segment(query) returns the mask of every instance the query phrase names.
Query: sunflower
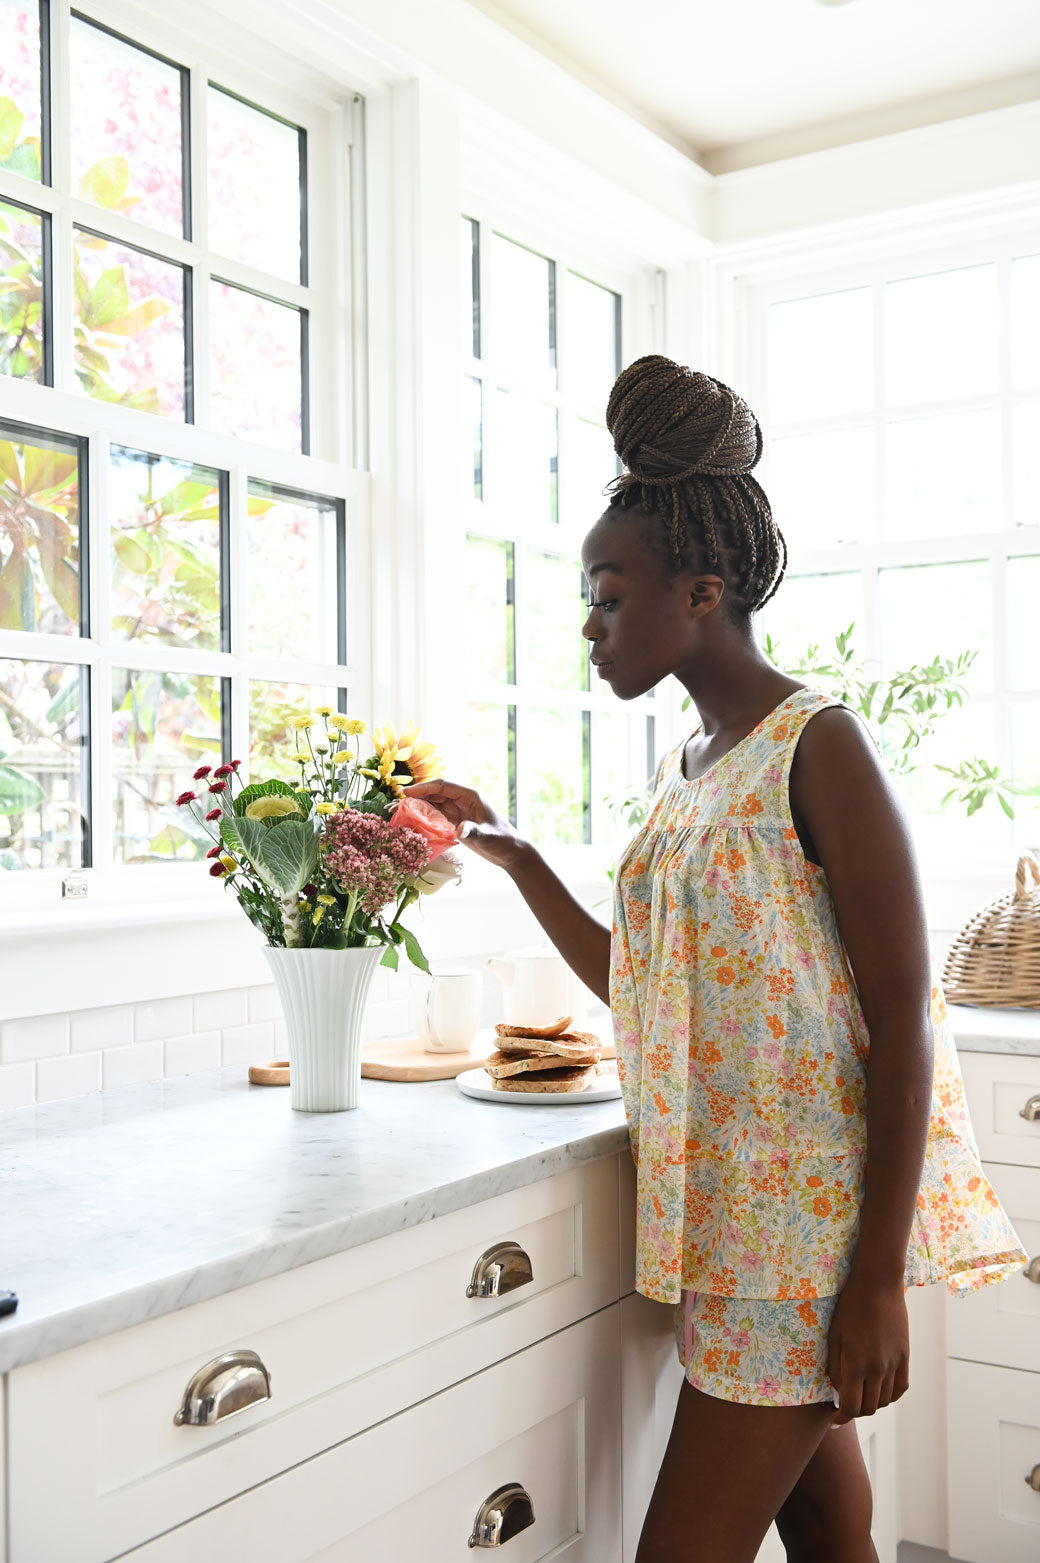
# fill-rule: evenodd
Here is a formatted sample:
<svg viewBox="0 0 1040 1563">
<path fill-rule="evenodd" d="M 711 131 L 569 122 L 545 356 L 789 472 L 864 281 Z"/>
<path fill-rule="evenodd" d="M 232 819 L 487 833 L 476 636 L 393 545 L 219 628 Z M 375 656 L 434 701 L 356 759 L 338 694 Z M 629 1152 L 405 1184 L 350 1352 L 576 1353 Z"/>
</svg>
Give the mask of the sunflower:
<svg viewBox="0 0 1040 1563">
<path fill-rule="evenodd" d="M 433 744 L 420 742 L 420 730 L 413 720 L 409 722 L 398 737 L 392 722 L 373 731 L 373 741 L 380 771 L 386 777 L 393 776 L 399 786 L 407 786 L 411 782 L 425 782 L 443 776 L 443 764 Z"/>
</svg>

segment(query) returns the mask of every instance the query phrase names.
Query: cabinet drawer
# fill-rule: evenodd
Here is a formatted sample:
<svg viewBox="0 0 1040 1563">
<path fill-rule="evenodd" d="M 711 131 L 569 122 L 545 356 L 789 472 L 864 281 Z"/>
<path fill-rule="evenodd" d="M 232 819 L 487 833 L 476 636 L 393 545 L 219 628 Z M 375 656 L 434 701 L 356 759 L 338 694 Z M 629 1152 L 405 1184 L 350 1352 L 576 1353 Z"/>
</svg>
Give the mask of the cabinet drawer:
<svg viewBox="0 0 1040 1563">
<path fill-rule="evenodd" d="M 965 1085 L 972 1123 L 983 1160 L 1040 1168 L 1040 1118 L 1030 1123 L 1020 1114 L 1031 1097 L 1040 1094 L 1040 1057 L 971 1053 L 960 1053 L 959 1058 Z"/>
<path fill-rule="evenodd" d="M 17 1370 L 9 1380 L 10 1563 L 100 1563 L 269 1478 L 618 1299 L 618 1211 L 617 1156 L 609 1157 Z M 255 1351 L 271 1375 L 271 1398 L 210 1426 L 176 1426 L 173 1419 L 194 1373 L 226 1351 Z M 496 1299 L 466 1297 L 475 1261 L 492 1245 L 512 1238 L 530 1255 L 534 1279 Z"/>
<path fill-rule="evenodd" d="M 535 1522 L 507 1539 L 509 1563 L 564 1559 L 569 1563 L 621 1563 L 619 1425 L 619 1310 L 617 1304 L 377 1426 L 132 1553 L 125 1563 L 185 1563 L 186 1559 L 249 1558 L 251 1563 L 450 1563 L 469 1557 L 468 1541 L 481 1503 L 506 1483 L 519 1483 L 531 1500 Z"/>
<path fill-rule="evenodd" d="M 1021 1273 L 1000 1284 L 984 1287 L 977 1293 L 960 1298 L 946 1297 L 947 1352 L 954 1357 L 1024 1369 L 1040 1373 L 1040 1281 L 1030 1281 L 1023 1266 Z M 1030 1256 L 1040 1255 L 1040 1169 L 986 1163 L 984 1170 Z"/>
<path fill-rule="evenodd" d="M 1029 1485 L 1028 1476 L 1040 1463 L 1040 1374 L 950 1360 L 947 1365 L 949 1536 L 950 1556 L 972 1563 L 1035 1563 L 1040 1554 L 1040 1494 Z"/>
</svg>

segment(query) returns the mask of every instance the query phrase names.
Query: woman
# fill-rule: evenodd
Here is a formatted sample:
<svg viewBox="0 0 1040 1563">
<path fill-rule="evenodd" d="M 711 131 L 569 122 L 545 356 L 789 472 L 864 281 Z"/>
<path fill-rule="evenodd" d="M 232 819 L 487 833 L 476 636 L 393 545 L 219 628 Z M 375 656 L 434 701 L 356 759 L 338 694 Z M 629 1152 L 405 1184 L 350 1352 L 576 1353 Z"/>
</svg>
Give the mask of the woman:
<svg viewBox="0 0 1040 1563">
<path fill-rule="evenodd" d="M 465 844 L 508 871 L 551 940 L 586 984 L 610 1004 L 637 1179 L 637 1290 L 672 1306 L 684 1375 L 671 1436 L 644 1525 L 636 1563 L 751 1563 L 774 1517 L 792 1563 L 869 1563 L 877 1558 L 870 1539 L 871 1497 L 853 1421 L 901 1398 L 910 1383 L 906 1287 L 944 1279 L 955 1292 L 1012 1275 L 1027 1259 L 980 1168 L 941 994 L 931 986 L 924 910 L 909 832 L 867 731 L 853 712 L 772 667 L 757 645 L 751 619 L 781 584 L 787 551 L 753 471 L 762 451 L 761 429 L 743 399 L 711 378 L 652 355 L 622 372 L 608 401 L 607 422 L 626 470 L 582 548 L 583 567 L 593 594 L 584 631 L 597 672 L 621 699 L 638 698 L 673 673 L 693 696 L 702 724 L 662 762 L 648 819 L 617 865 L 613 933 L 593 919 L 528 844 L 473 790 L 436 781 L 414 789 L 464 827 Z"/>
</svg>

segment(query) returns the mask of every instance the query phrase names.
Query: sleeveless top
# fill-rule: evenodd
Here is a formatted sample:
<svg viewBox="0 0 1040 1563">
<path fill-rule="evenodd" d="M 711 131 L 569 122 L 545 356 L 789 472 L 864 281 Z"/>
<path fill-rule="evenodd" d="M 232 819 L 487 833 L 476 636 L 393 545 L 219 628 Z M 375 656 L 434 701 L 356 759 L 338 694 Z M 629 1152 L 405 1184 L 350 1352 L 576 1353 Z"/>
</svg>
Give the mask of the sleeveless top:
<svg viewBox="0 0 1040 1563">
<path fill-rule="evenodd" d="M 804 857 L 788 802 L 790 768 L 801 733 L 814 714 L 840 702 L 805 688 L 790 695 L 741 742 L 694 782 L 682 776 L 684 741 L 665 759 L 645 826 L 623 852 L 615 878 L 610 997 L 621 1086 L 637 1175 L 637 1290 L 649 1298 L 675 1304 L 684 1289 L 742 1298 L 800 1299 L 835 1295 L 845 1284 L 856 1240 L 865 1166 L 868 1032 L 824 872 Z M 938 985 L 932 991 L 935 1067 L 927 1152 L 907 1256 L 906 1285 L 945 1280 L 953 1292 L 1004 1279 L 1028 1260 L 981 1167 L 944 1000 Z"/>
</svg>

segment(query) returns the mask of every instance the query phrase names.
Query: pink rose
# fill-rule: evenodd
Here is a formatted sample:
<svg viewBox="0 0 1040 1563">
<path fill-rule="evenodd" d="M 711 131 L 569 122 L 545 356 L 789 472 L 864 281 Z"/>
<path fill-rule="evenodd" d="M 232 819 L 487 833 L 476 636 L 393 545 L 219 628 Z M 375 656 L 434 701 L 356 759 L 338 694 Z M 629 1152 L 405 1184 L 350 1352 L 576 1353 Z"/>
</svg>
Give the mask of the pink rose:
<svg viewBox="0 0 1040 1563">
<path fill-rule="evenodd" d="M 396 804 L 389 822 L 395 827 L 412 830 L 423 838 L 430 853 L 429 861 L 433 861 L 457 842 L 456 829 L 438 809 L 418 798 L 410 798 L 406 795 Z"/>
</svg>

